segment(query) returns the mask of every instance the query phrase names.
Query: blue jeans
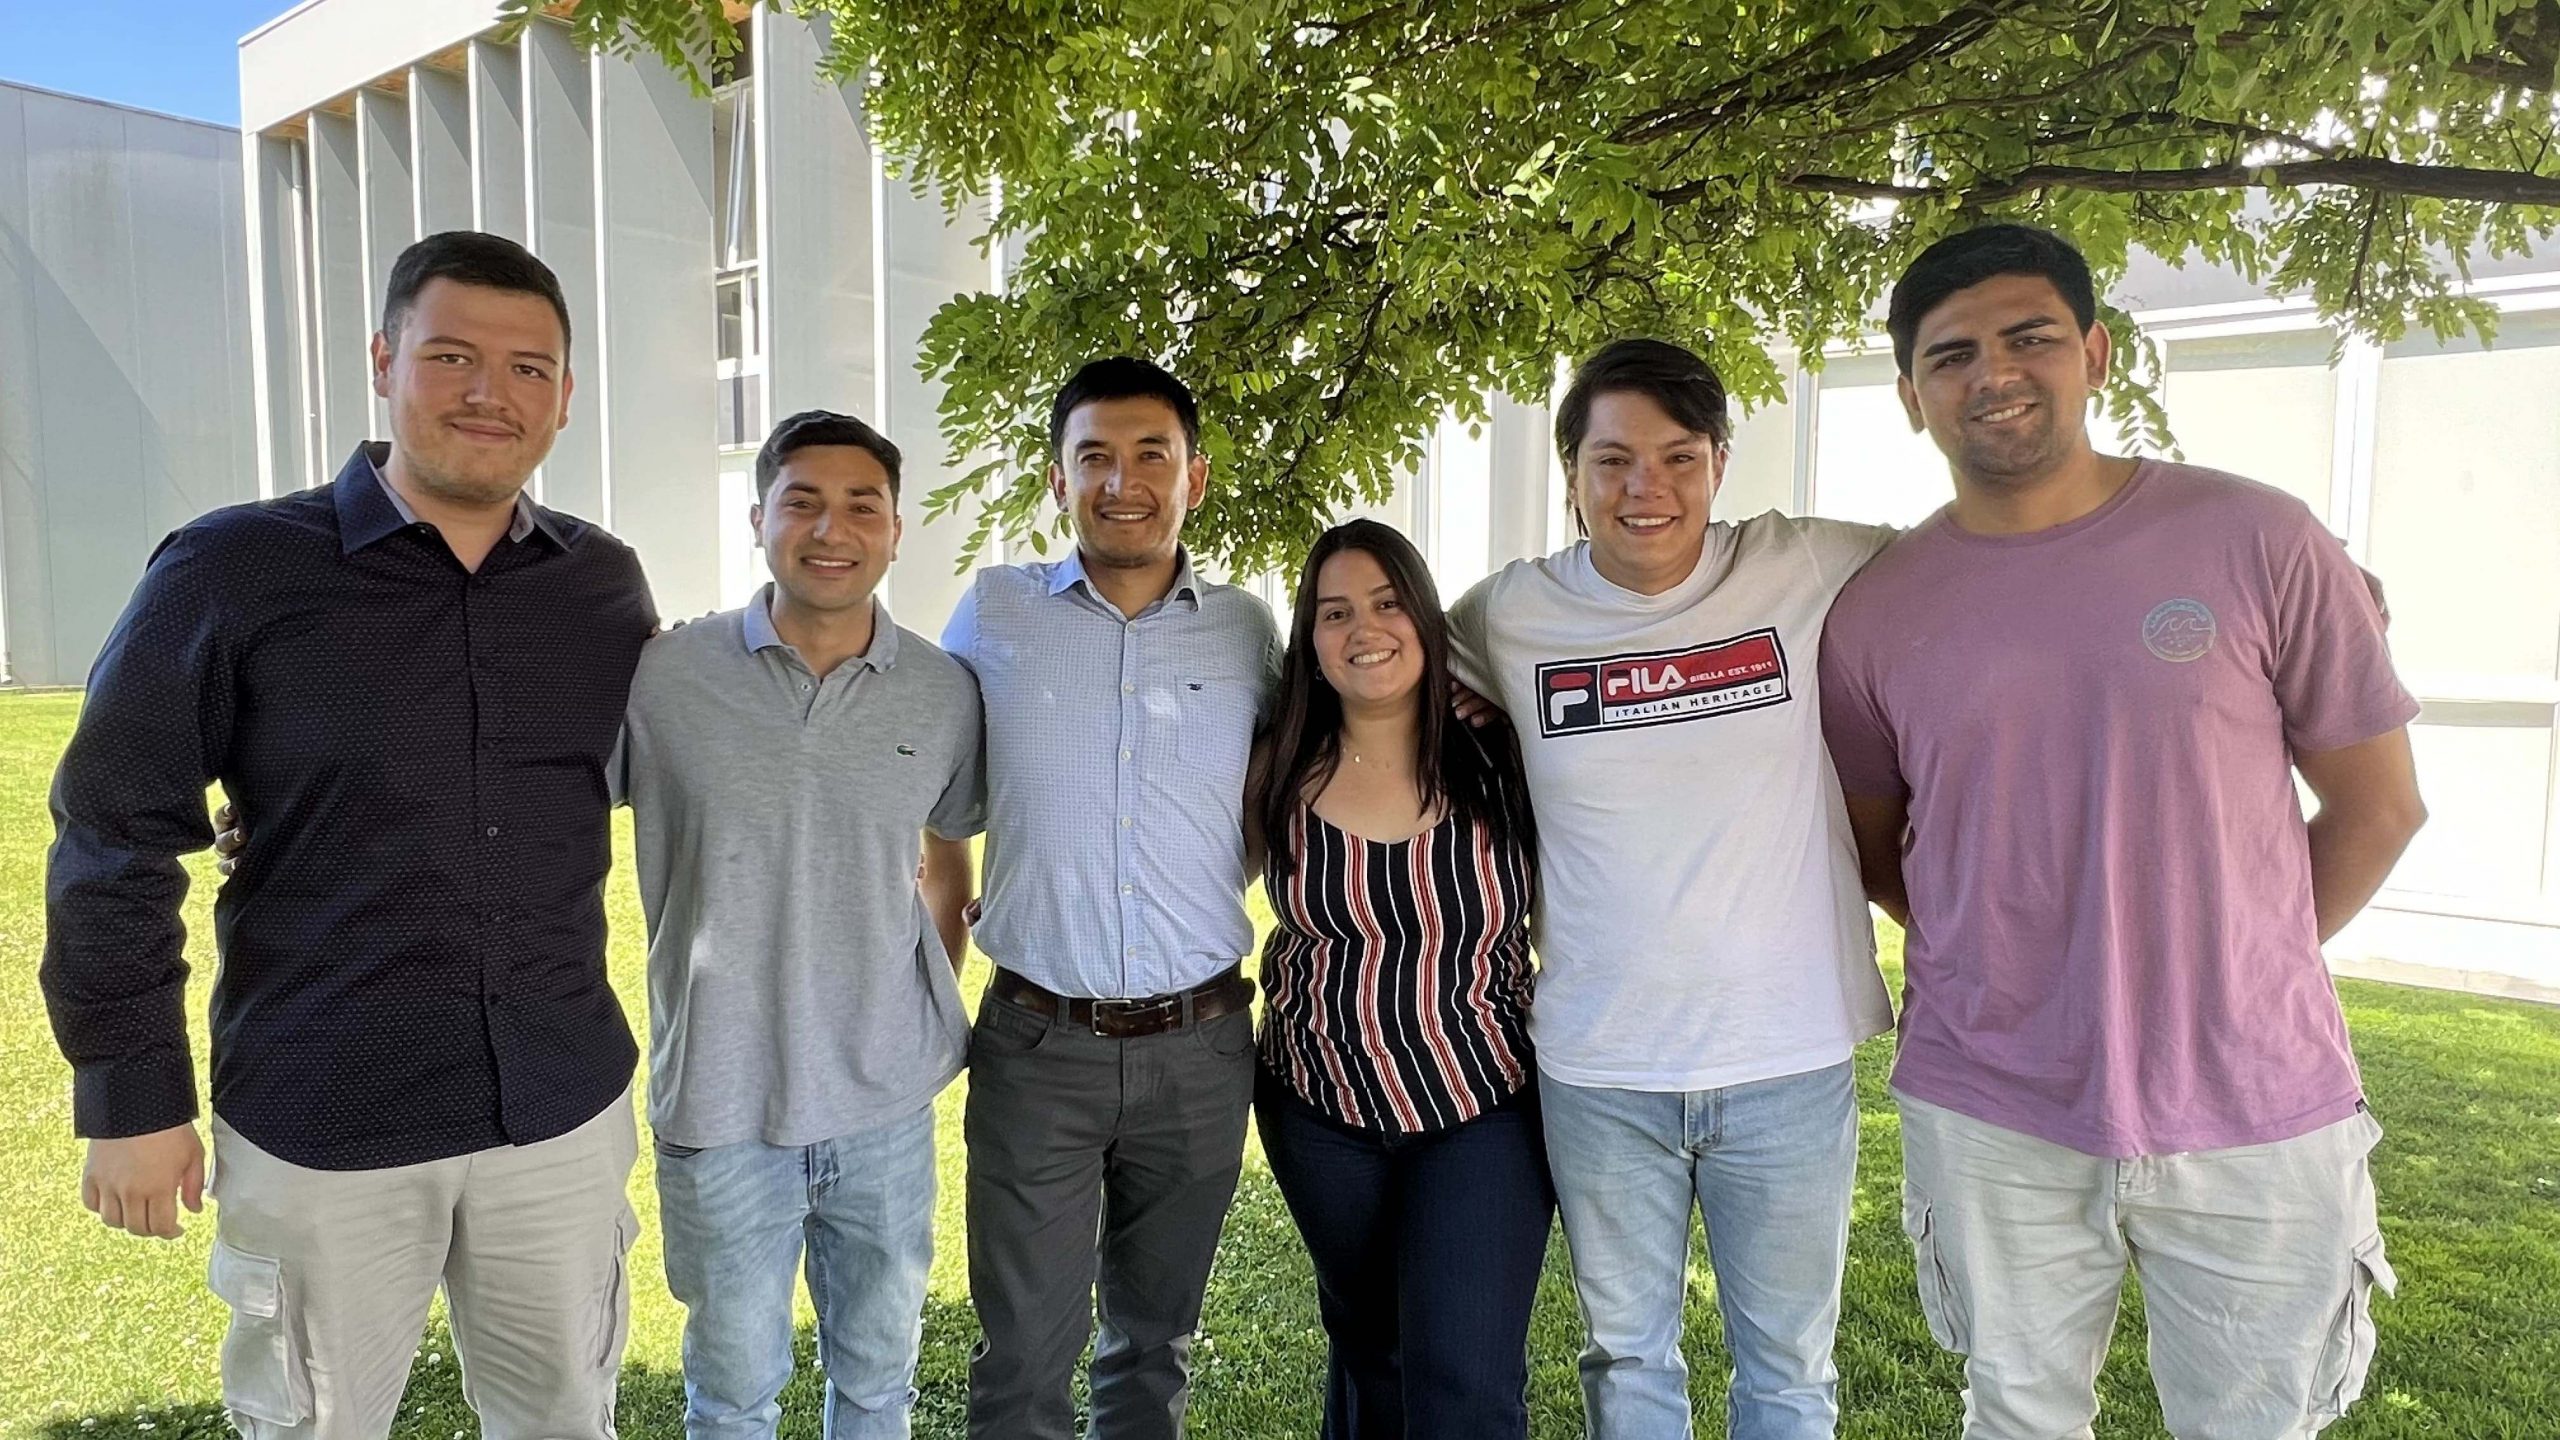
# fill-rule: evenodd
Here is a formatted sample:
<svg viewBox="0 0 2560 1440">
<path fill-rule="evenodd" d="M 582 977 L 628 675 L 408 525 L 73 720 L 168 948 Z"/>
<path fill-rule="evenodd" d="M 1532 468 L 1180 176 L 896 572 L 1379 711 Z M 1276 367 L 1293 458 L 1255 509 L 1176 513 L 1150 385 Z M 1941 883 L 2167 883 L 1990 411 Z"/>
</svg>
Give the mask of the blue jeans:
<svg viewBox="0 0 2560 1440">
<path fill-rule="evenodd" d="M 1832 1358 L 1855 1170 L 1857 1138 L 1853 1067 L 1845 1062 L 1826 1069 L 1701 1092 L 1646 1092 L 1542 1082 L 1547 1147 L 1589 1340 L 1579 1364 L 1592 1440 L 1686 1440 L 1693 1432 L 1681 1340 L 1691 1206 L 1701 1213 L 1733 1370 L 1726 1402 L 1732 1440 L 1827 1440 L 1836 1433 L 1837 1375 Z"/>
<path fill-rule="evenodd" d="M 928 1105 L 905 1120 L 797 1148 L 749 1142 L 699 1149 L 658 1144 L 657 1176 L 669 1287 L 687 1310 L 682 1346 L 688 1440 L 775 1435 L 781 1419 L 779 1396 L 792 1374 L 794 1281 L 803 1264 L 816 1315 L 819 1357 L 828 1382 L 820 1433 L 829 1440 L 905 1440 L 932 1252 L 935 1185 L 933 1109 Z"/>
<path fill-rule="evenodd" d="M 1520 1440 L 1528 1434 L 1526 1338 L 1555 1204 L 1541 1138 L 1535 1084 L 1501 1106 L 1441 1132 L 1414 1136 L 1357 1130 L 1314 1109 L 1267 1069 L 1258 1074 L 1256 1121 L 1270 1167 L 1311 1254 L 1330 1355 L 1322 1440 Z"/>
</svg>

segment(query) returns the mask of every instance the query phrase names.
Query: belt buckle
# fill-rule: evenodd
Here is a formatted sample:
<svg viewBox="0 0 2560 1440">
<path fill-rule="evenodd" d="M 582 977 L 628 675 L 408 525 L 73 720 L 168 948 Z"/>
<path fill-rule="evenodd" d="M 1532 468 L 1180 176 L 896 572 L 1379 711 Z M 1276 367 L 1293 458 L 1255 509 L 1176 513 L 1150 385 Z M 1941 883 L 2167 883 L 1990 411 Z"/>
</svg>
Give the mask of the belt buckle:
<svg viewBox="0 0 2560 1440">
<path fill-rule="evenodd" d="M 1093 1001 L 1090 1026 L 1095 1035 L 1110 1038 L 1120 1038 L 1140 1032 L 1133 1028 L 1121 1028 L 1134 1018 L 1169 1011 L 1179 1014 L 1182 997 L 1178 995 L 1143 999 L 1116 998 Z"/>
</svg>

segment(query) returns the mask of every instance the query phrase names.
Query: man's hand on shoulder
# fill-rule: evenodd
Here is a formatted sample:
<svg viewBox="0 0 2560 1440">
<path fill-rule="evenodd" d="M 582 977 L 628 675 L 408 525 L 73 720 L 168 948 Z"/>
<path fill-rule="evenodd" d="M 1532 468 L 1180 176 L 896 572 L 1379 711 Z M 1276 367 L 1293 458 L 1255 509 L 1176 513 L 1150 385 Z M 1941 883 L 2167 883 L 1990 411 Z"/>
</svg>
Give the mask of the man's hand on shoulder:
<svg viewBox="0 0 2560 1440">
<path fill-rule="evenodd" d="M 1499 706 L 1491 699 L 1453 677 L 1450 682 L 1450 700 L 1452 712 L 1457 719 L 1471 727 L 1479 728 L 1488 723 L 1499 713 Z"/>
<path fill-rule="evenodd" d="M 81 1202 L 107 1226 L 141 1236 L 175 1239 L 182 1235 L 177 1206 L 200 1214 L 206 1171 L 204 1146 L 192 1122 L 143 1135 L 90 1140 L 81 1183 Z"/>
</svg>

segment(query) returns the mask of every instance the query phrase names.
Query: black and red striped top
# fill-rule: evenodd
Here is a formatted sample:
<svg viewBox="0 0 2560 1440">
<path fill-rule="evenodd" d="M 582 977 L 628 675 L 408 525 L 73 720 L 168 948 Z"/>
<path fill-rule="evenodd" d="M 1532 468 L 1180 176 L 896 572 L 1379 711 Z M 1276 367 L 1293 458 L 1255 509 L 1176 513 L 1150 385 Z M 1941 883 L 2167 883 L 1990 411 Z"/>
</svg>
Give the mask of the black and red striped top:
<svg viewBox="0 0 2560 1440">
<path fill-rule="evenodd" d="M 1301 805 L 1284 838 L 1298 862 L 1270 895 L 1276 919 L 1259 967 L 1267 1002 L 1260 1043 L 1262 1061 L 1299 1096 L 1322 1112 L 1350 1126 L 1409 1134 L 1445 1129 L 1493 1108 L 1523 1088 L 1532 1070 L 1527 1013 L 1532 989 L 1529 930 L 1533 860 L 1512 840 L 1457 812 L 1405 841 L 1375 842 L 1344 831 Z"/>
</svg>

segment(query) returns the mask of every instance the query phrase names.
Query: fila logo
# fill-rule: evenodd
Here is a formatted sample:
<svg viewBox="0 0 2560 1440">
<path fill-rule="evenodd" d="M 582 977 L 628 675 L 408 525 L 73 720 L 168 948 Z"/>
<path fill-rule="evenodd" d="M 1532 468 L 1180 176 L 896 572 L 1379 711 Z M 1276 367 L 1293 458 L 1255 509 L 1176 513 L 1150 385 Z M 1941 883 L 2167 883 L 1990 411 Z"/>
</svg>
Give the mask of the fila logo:
<svg viewBox="0 0 2560 1440">
<path fill-rule="evenodd" d="M 1671 723 L 1783 704 L 1791 697 L 1786 662 L 1776 629 L 1766 628 L 1693 648 L 1544 663 L 1537 667 L 1541 736 L 1550 737 Z"/>
</svg>

